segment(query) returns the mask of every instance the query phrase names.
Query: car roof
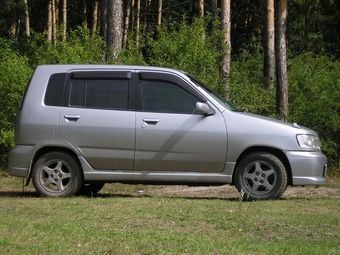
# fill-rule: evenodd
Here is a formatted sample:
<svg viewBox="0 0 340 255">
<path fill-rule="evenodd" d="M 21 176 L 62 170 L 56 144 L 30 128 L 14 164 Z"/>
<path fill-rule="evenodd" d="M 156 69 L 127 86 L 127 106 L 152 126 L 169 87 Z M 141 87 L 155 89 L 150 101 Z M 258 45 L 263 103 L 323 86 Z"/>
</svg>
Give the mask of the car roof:
<svg viewBox="0 0 340 255">
<path fill-rule="evenodd" d="M 111 69 L 120 70 L 127 70 L 152 71 L 169 72 L 181 74 L 187 73 L 181 70 L 172 68 L 164 67 L 149 66 L 133 65 L 120 65 L 98 64 L 50 64 L 48 65 L 41 65 L 37 66 L 37 69 L 48 69 L 50 73 L 61 72 L 68 72 L 74 70 L 90 70 L 88 69 L 97 70 L 113 70 Z"/>
</svg>

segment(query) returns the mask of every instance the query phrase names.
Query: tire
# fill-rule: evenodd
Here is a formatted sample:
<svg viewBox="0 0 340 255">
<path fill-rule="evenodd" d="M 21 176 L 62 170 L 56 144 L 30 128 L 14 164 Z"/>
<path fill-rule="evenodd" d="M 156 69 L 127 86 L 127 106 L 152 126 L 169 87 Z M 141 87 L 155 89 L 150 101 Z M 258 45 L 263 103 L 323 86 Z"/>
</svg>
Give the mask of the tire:
<svg viewBox="0 0 340 255">
<path fill-rule="evenodd" d="M 82 185 L 83 179 L 80 166 L 78 162 L 74 157 L 69 154 L 62 152 L 49 152 L 40 157 L 33 167 L 32 172 L 32 179 L 33 185 L 38 193 L 42 196 L 53 197 L 66 197 L 75 195 L 78 191 Z"/>
<path fill-rule="evenodd" d="M 91 196 L 95 195 L 104 187 L 105 183 L 89 183 L 91 184 L 86 184 L 81 187 L 77 194 L 78 195 Z"/>
<path fill-rule="evenodd" d="M 235 186 L 241 194 L 241 198 L 245 201 L 278 199 L 283 194 L 287 187 L 287 172 L 284 165 L 280 159 L 274 155 L 266 152 L 255 152 L 244 157 L 236 167 L 235 178 Z"/>
</svg>

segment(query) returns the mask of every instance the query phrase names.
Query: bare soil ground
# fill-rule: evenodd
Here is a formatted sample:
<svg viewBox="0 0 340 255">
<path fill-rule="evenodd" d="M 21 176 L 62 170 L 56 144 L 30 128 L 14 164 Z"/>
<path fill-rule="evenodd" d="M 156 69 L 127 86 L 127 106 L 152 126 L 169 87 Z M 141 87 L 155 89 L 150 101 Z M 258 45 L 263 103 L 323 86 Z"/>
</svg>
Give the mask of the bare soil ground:
<svg viewBox="0 0 340 255">
<path fill-rule="evenodd" d="M 171 186 L 162 185 L 158 186 L 150 185 L 134 185 L 112 184 L 106 184 L 102 190 L 96 195 L 99 197 L 108 197 L 112 196 L 119 197 L 135 197 L 142 196 L 171 198 L 171 197 L 194 198 L 204 198 L 227 199 L 239 199 L 239 193 L 235 187 L 229 185 L 219 186 L 211 186 L 207 187 L 195 186 L 194 187 L 177 185 Z M 287 199 L 291 198 L 298 199 L 325 198 L 340 198 L 340 182 L 339 178 L 334 181 L 328 177 L 328 184 L 323 186 L 288 187 L 281 199 Z M 19 178 L 11 177 L 7 176 L 0 176 L 0 197 L 33 197 L 37 196 L 31 183 L 28 187 L 25 187 L 23 181 Z"/>
<path fill-rule="evenodd" d="M 199 187 L 177 186 L 140 186 L 138 190 L 132 191 L 126 191 L 121 195 L 138 196 L 161 197 L 172 197 L 195 198 L 209 198 L 232 199 L 239 199 L 239 193 L 235 187 L 227 185 L 222 186 L 211 187 Z M 312 186 L 307 186 L 305 187 L 288 187 L 282 197 L 284 199 L 292 198 L 299 199 L 322 198 L 340 198 L 340 187 L 334 187 L 324 186 L 320 187 Z M 108 192 L 106 187 L 97 195 L 103 194 L 102 195 L 112 193 L 110 188 Z"/>
</svg>

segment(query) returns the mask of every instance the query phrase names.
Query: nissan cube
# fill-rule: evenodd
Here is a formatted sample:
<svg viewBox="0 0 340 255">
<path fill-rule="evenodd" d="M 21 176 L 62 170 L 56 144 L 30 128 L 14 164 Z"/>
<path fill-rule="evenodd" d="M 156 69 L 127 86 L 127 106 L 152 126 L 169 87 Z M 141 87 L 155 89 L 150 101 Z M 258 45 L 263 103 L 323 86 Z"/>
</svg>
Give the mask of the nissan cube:
<svg viewBox="0 0 340 255">
<path fill-rule="evenodd" d="M 83 191 L 96 193 L 107 183 L 170 185 L 234 185 L 241 193 L 244 199 L 251 200 L 276 199 L 280 197 L 289 185 L 317 185 L 324 184 L 328 161 L 321 151 L 321 145 L 317 132 L 294 123 L 289 123 L 237 110 L 191 75 L 183 71 L 167 68 L 143 66 L 97 65 L 45 65 L 37 67 L 29 83 L 16 118 L 15 139 L 16 146 L 9 152 L 9 173 L 14 176 L 27 178 L 27 185 L 31 179 L 39 195 L 53 197 L 71 196 Z"/>
</svg>

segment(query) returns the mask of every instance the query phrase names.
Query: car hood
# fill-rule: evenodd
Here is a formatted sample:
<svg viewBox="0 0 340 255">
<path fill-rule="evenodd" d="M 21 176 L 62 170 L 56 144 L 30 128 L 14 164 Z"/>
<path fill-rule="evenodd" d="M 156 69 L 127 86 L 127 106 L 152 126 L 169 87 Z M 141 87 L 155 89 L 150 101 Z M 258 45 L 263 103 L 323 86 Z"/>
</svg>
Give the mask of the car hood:
<svg viewBox="0 0 340 255">
<path fill-rule="evenodd" d="M 308 134 L 317 135 L 317 133 L 313 130 L 295 123 L 287 122 L 267 117 L 250 113 L 247 112 L 233 111 L 232 114 L 228 114 L 228 116 L 232 116 L 237 119 L 239 120 L 239 122 L 251 124 L 252 128 L 257 127 L 261 128 L 265 128 L 266 132 L 268 132 L 274 130 L 275 134 L 278 131 L 285 131 L 289 133 L 304 134 Z"/>
<path fill-rule="evenodd" d="M 225 111 L 223 113 L 226 123 L 228 138 L 228 154 L 236 156 L 237 153 L 251 147 L 262 147 L 278 149 L 285 152 L 288 151 L 300 151 L 302 150 L 297 141 L 296 135 L 301 134 L 307 134 L 318 135 L 315 131 L 295 124 L 274 119 L 245 112 Z"/>
</svg>

